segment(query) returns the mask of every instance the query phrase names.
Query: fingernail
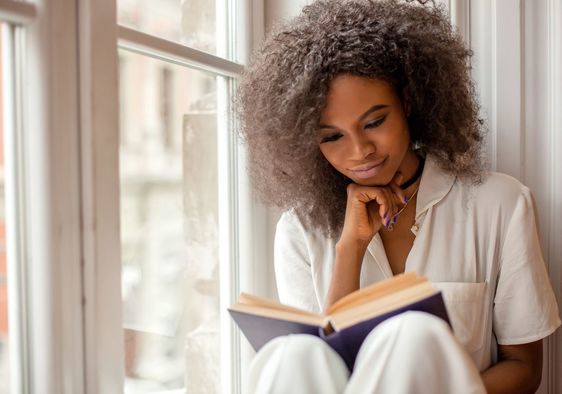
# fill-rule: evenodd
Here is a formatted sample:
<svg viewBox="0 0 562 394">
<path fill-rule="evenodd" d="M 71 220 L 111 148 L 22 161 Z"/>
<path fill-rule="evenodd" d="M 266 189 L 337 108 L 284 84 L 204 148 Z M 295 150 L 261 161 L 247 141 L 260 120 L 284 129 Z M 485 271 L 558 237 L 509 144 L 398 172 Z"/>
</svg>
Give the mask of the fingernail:
<svg viewBox="0 0 562 394">
<path fill-rule="evenodd" d="M 396 223 L 397 219 L 397 214 L 395 217 L 394 215 L 393 222 L 394 223 Z"/>
<path fill-rule="evenodd" d="M 385 222 L 385 227 L 388 227 L 389 223 L 390 223 L 390 219 L 387 219 Z"/>
<path fill-rule="evenodd" d="M 387 213 L 386 211 L 383 217 L 383 219 L 386 219 L 387 217 Z"/>
<path fill-rule="evenodd" d="M 406 203 L 410 200 L 409 199 L 408 197 L 404 197 L 404 203 Z"/>
</svg>

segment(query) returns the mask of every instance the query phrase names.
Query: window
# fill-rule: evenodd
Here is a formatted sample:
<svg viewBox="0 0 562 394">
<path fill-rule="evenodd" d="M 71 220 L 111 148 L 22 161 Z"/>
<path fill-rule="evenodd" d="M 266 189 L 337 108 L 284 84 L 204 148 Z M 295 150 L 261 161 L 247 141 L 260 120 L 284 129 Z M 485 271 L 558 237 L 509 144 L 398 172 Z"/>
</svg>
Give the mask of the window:
<svg viewBox="0 0 562 394">
<path fill-rule="evenodd" d="M 187 1 L 161 0 L 157 2 L 149 0 L 118 0 L 118 21 L 120 25 L 130 28 L 212 54 L 217 54 L 217 6 L 219 11 L 224 10 L 226 2 L 219 0 L 203 0 Z"/>
<path fill-rule="evenodd" d="M 40 14 L 32 2 L 6 0 L 0 1 L 2 68 L 1 125 L 5 156 L 1 158 L 6 201 L 0 200 L 0 222 L 5 219 L 7 263 L 0 268 L 0 390 L 15 392 L 155 392 L 169 390 L 241 392 L 240 360 L 245 349 L 225 309 L 238 294 L 239 283 L 245 279 L 237 264 L 242 254 L 252 254 L 239 229 L 239 205 L 250 206 L 241 169 L 237 167 L 237 149 L 229 101 L 243 64 L 234 62 L 248 54 L 255 1 L 159 1 L 157 8 L 151 1 L 63 0 L 58 6 L 42 1 Z M 9 354 L 6 350 L 5 320 L 9 312 Z"/>
<path fill-rule="evenodd" d="M 237 225 L 236 151 L 229 106 L 233 85 L 243 66 L 228 60 L 235 53 L 231 43 L 234 33 L 231 22 L 236 10 L 229 1 L 159 2 L 157 6 L 148 1 L 119 0 L 118 5 L 119 30 L 120 162 L 120 199 L 125 382 L 125 393 L 152 392 L 185 388 L 188 393 L 239 391 L 239 338 L 224 308 L 232 302 L 239 288 L 237 259 L 238 235 L 235 229 Z"/>
<path fill-rule="evenodd" d="M 215 75 L 153 59 L 126 51 L 120 51 L 121 130 L 120 134 L 121 212 L 123 321 L 125 330 L 125 392 L 142 392 L 186 387 L 188 392 L 197 392 L 203 388 L 210 392 L 220 392 L 220 335 L 218 235 L 217 86 Z"/>
</svg>

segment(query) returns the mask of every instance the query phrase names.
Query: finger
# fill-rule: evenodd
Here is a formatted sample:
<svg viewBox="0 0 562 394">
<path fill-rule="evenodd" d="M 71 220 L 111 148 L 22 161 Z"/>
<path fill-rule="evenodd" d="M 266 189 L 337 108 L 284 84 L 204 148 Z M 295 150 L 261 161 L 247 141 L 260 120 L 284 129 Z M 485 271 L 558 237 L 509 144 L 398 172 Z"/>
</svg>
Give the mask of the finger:
<svg viewBox="0 0 562 394">
<path fill-rule="evenodd" d="M 372 203 L 367 204 L 369 219 L 374 224 L 375 224 L 382 221 L 379 216 L 379 212 L 381 208 L 381 206 L 375 202 L 370 202 Z"/>
<path fill-rule="evenodd" d="M 385 193 L 383 188 L 376 188 L 372 187 L 362 186 L 355 185 L 351 190 L 352 196 L 351 200 L 359 203 L 363 205 L 366 205 L 372 202 L 376 203 L 379 207 L 379 213 L 382 212 L 381 217 L 385 214 L 383 213 L 390 209 L 389 203 L 390 199 L 388 197 Z"/>
<path fill-rule="evenodd" d="M 396 184 L 396 183 L 392 182 L 388 185 L 398 199 L 400 203 L 400 205 L 403 205 L 407 203 L 407 198 L 405 194 L 401 188 Z"/>
<path fill-rule="evenodd" d="M 384 191 L 387 201 L 388 206 L 388 210 L 386 211 L 385 216 L 383 220 L 383 224 L 387 227 L 392 223 L 393 218 L 397 211 L 397 209 L 396 205 L 394 201 L 393 194 L 391 190 L 385 187 Z"/>
<path fill-rule="evenodd" d="M 399 195 L 391 188 L 388 188 L 389 192 L 394 203 L 394 205 L 395 209 L 394 209 L 392 218 L 389 219 L 391 219 L 391 223 L 396 223 L 398 219 L 398 212 L 402 209 L 405 204 L 402 200 L 401 202 Z"/>
<path fill-rule="evenodd" d="M 385 223 L 385 218 L 389 218 L 391 214 L 392 206 L 392 201 L 389 197 L 385 190 L 380 188 L 364 187 L 364 188 L 355 189 L 358 194 L 357 199 L 362 203 L 367 205 L 370 214 L 375 215 L 377 210 L 383 224 Z"/>
<path fill-rule="evenodd" d="M 371 206 L 375 202 L 378 206 L 378 215 L 380 216 L 382 225 L 388 227 L 393 221 L 394 217 L 398 211 L 397 202 L 398 199 L 395 195 L 392 190 L 387 187 L 378 188 L 353 184 L 348 190 L 352 198 L 348 201 L 351 203 L 358 203 L 367 208 L 368 212 L 372 214 L 376 212 L 376 208 Z"/>
<path fill-rule="evenodd" d="M 399 186 L 401 185 L 404 179 L 404 178 L 403 174 L 399 171 L 397 172 L 396 172 L 393 178 L 390 183 L 391 184 L 396 184 Z"/>
</svg>

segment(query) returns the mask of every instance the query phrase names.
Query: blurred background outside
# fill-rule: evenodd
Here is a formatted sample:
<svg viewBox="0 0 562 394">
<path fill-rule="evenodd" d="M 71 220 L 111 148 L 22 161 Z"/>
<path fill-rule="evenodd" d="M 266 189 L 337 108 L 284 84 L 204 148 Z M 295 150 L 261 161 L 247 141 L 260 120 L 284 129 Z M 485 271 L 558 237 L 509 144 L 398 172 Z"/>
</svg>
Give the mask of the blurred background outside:
<svg viewBox="0 0 562 394">
<path fill-rule="evenodd" d="M 119 54 L 120 96 L 120 162 L 123 320 L 125 342 L 125 393 L 143 393 L 186 388 L 187 393 L 215 393 L 220 391 L 220 338 L 219 325 L 217 151 L 217 76 L 122 50 Z M 118 24 L 211 53 L 215 53 L 215 1 L 145 0 L 118 0 Z"/>
</svg>

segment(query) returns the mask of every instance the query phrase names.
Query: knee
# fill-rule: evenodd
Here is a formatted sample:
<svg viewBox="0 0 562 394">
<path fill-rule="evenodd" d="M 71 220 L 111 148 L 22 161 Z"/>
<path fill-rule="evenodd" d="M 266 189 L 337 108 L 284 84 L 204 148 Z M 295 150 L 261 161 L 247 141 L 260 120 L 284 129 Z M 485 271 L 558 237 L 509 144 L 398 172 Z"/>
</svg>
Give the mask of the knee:
<svg viewBox="0 0 562 394">
<path fill-rule="evenodd" d="M 430 336 L 437 334 L 437 335 L 441 335 L 446 332 L 450 332 L 450 328 L 444 320 L 429 313 L 416 311 L 409 311 L 395 317 L 396 323 L 410 334 L 410 331 L 413 335 Z"/>
<path fill-rule="evenodd" d="M 269 342 L 266 346 L 271 346 L 277 348 L 283 355 L 285 359 L 295 362 L 299 362 L 308 363 L 312 357 L 330 357 L 333 350 L 321 339 L 312 335 L 300 334 L 294 334 L 276 338 Z"/>
<path fill-rule="evenodd" d="M 278 337 L 270 341 L 260 349 L 252 361 L 251 370 L 260 370 L 264 368 L 289 370 L 294 374 L 303 373 L 307 373 L 311 365 L 313 365 L 320 369 L 337 371 L 340 370 L 347 372 L 347 368 L 343 360 L 332 348 L 319 338 L 311 335 L 301 334 L 295 334 Z"/>
<path fill-rule="evenodd" d="M 397 344 L 401 343 L 410 347 L 426 346 L 432 343 L 436 339 L 443 338 L 444 336 L 453 335 L 447 323 L 442 319 L 428 313 L 415 311 L 409 311 L 393 317 L 380 324 L 369 335 L 369 337 L 391 337 L 397 339 Z"/>
<path fill-rule="evenodd" d="M 424 344 L 431 343 L 433 339 L 440 338 L 447 335 L 452 335 L 450 328 L 444 320 L 428 313 L 415 311 L 409 311 L 397 316 L 396 323 L 399 327 L 400 332 L 406 337 L 407 337 L 410 344 L 420 343 Z"/>
<path fill-rule="evenodd" d="M 348 378 L 348 371 L 342 359 L 323 340 L 311 335 L 295 334 L 276 338 L 267 343 L 256 355 L 249 368 L 248 381 L 249 392 L 270 393 L 284 393 L 294 391 L 296 387 L 301 392 L 313 392 L 332 393 L 343 392 Z"/>
<path fill-rule="evenodd" d="M 318 343 L 319 339 L 309 335 L 296 335 L 279 336 L 266 343 L 257 353 L 253 359 L 250 368 L 251 374 L 258 376 L 263 375 L 263 370 L 274 371 L 288 367 L 301 369 L 304 365 L 309 364 L 313 353 L 318 353 L 318 348 L 321 348 L 322 344 Z M 268 374 L 277 374 L 277 372 Z"/>
</svg>

